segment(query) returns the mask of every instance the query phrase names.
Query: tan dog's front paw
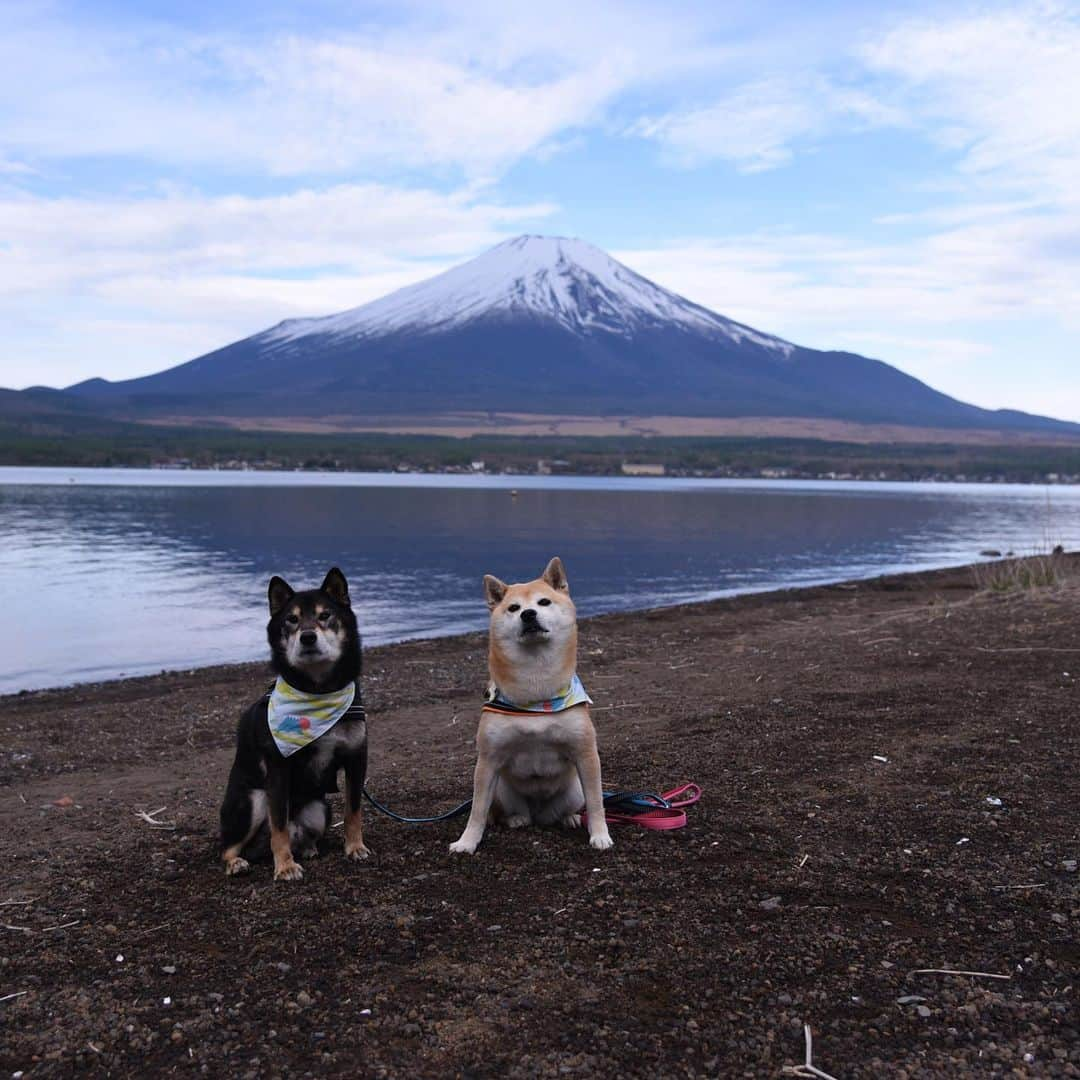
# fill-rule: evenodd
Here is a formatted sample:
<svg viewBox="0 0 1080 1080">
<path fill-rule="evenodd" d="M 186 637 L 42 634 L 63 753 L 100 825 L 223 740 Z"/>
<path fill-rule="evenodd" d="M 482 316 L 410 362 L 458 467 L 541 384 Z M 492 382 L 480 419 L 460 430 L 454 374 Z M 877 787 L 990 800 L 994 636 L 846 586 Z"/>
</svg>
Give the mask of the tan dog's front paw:
<svg viewBox="0 0 1080 1080">
<path fill-rule="evenodd" d="M 345 851 L 346 858 L 358 861 L 369 859 L 373 853 L 363 842 L 356 844 L 346 844 Z"/>
<path fill-rule="evenodd" d="M 614 842 L 606 830 L 604 833 L 600 833 L 590 836 L 590 847 L 599 850 L 606 850 L 613 847 Z"/>
<path fill-rule="evenodd" d="M 463 836 L 457 841 L 449 845 L 449 851 L 452 853 L 474 854 L 478 846 L 479 841 L 474 841 Z"/>
<path fill-rule="evenodd" d="M 249 870 L 250 866 L 247 860 L 238 857 L 227 862 L 225 866 L 225 872 L 227 876 L 233 876 L 245 873 Z"/>
<path fill-rule="evenodd" d="M 275 867 L 274 876 L 274 881 L 294 881 L 302 879 L 303 875 L 303 866 L 293 861 Z"/>
</svg>

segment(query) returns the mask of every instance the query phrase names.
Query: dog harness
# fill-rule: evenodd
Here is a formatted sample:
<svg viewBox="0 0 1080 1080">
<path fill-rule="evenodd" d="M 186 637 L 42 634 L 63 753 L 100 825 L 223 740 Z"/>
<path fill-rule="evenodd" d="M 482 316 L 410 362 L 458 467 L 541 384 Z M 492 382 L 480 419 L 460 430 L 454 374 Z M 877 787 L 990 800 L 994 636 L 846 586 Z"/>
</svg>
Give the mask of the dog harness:
<svg viewBox="0 0 1080 1080">
<path fill-rule="evenodd" d="M 279 676 L 268 698 L 267 715 L 269 730 L 281 754 L 287 757 L 313 742 L 332 728 L 350 709 L 359 710 L 360 716 L 364 716 L 362 704 L 354 705 L 358 687 L 352 682 L 338 692 L 311 694 L 296 689 Z"/>
<path fill-rule="evenodd" d="M 483 711 L 513 715 L 561 712 L 581 704 L 592 704 L 591 700 L 576 672 L 567 687 L 552 699 L 521 703 L 514 702 L 504 695 L 494 683 L 490 683 L 484 697 Z"/>
</svg>

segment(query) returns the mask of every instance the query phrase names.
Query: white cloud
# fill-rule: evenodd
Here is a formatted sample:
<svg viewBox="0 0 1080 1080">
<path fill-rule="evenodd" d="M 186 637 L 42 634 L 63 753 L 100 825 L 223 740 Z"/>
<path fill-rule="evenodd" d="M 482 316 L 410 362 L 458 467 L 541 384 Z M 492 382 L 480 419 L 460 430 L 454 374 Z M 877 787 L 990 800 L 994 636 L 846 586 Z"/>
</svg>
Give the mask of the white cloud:
<svg viewBox="0 0 1080 1080">
<path fill-rule="evenodd" d="M 860 87 L 839 85 L 821 75 L 798 78 L 788 76 L 757 80 L 740 86 L 706 106 L 674 110 L 654 118 L 641 119 L 629 127 L 628 133 L 656 140 L 679 165 L 692 166 L 715 160 L 729 160 L 742 172 L 758 172 L 789 164 L 797 150 L 839 130 L 854 131 L 875 127 L 900 126 L 908 123 L 903 113 Z"/>
<path fill-rule="evenodd" d="M 586 12 L 555 2 L 540 12 L 520 8 L 447 10 L 414 19 L 403 27 L 356 18 L 356 29 L 262 33 L 246 28 L 209 35 L 131 18 L 120 30 L 50 13 L 10 19 L 0 40 L 0 109 L 5 115 L 0 151 L 20 159 L 59 160 L 107 156 L 132 157 L 171 166 L 194 164 L 228 172 L 262 170 L 281 176 L 367 174 L 393 169 L 461 169 L 473 176 L 488 175 L 597 119 L 609 103 L 644 73 L 680 56 L 663 18 L 629 9 L 612 34 L 615 16 L 607 4 Z"/>
<path fill-rule="evenodd" d="M 940 141 L 960 152 L 962 168 L 972 175 L 1073 198 L 1080 180 L 1080 88 L 1080 10 L 1074 4 L 1032 3 L 978 14 L 906 21 L 861 48 L 861 58 L 870 73 L 895 80 L 910 107 Z"/>
</svg>

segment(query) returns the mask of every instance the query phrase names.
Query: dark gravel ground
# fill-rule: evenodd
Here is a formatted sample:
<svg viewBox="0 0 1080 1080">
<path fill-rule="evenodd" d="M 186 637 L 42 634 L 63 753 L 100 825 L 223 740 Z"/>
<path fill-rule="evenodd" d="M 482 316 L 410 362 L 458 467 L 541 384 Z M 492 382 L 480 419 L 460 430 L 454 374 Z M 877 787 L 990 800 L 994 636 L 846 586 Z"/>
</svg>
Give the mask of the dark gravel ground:
<svg viewBox="0 0 1080 1080">
<path fill-rule="evenodd" d="M 1 998 L 0 1029 L 0 1076 L 121 1075 L 476 1077 L 777 1076 L 803 1059 L 803 1023 L 813 1028 L 815 1063 L 834 1077 L 1080 1076 L 1077 695 L 1080 583 L 997 596 L 977 591 L 969 568 L 599 618 L 582 624 L 581 673 L 594 698 L 607 785 L 656 789 L 692 778 L 706 789 L 685 830 L 664 834 L 617 828 L 612 852 L 592 852 L 581 833 L 492 830 L 475 858 L 447 854 L 461 823 L 411 828 L 367 815 L 372 863 L 345 863 L 338 830 L 300 883 L 274 883 L 267 865 L 227 880 L 215 858 L 215 822 L 237 716 L 267 680 L 255 664 L 0 698 Z M 372 792 L 409 814 L 449 807 L 468 795 L 485 642 L 474 635 L 372 650 L 367 656 Z M 135 813 L 160 808 L 175 830 L 154 829 Z M 916 973 L 925 967 L 977 971 L 1007 978 Z M 1080 558 L 1065 558 L 1060 568 L 1080 581 Z"/>
</svg>

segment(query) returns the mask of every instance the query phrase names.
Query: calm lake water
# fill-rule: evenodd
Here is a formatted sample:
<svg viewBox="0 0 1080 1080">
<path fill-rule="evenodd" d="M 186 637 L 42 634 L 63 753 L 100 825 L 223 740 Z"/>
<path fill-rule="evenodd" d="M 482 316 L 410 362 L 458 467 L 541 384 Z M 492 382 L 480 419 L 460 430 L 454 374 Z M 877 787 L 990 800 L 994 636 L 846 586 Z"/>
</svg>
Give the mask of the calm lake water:
<svg viewBox="0 0 1080 1080">
<path fill-rule="evenodd" d="M 480 580 L 486 571 L 510 581 L 534 578 L 554 553 L 563 557 L 580 615 L 974 561 L 985 547 L 1031 553 L 1057 543 L 1080 548 L 1080 488 L 985 485 L 589 478 L 189 472 L 185 471 L 0 468 L 0 577 L 5 593 L 0 692 L 263 657 L 266 583 L 277 572 L 298 588 L 317 584 L 333 563 L 345 570 L 367 644 L 454 633 L 487 625 Z"/>
</svg>

